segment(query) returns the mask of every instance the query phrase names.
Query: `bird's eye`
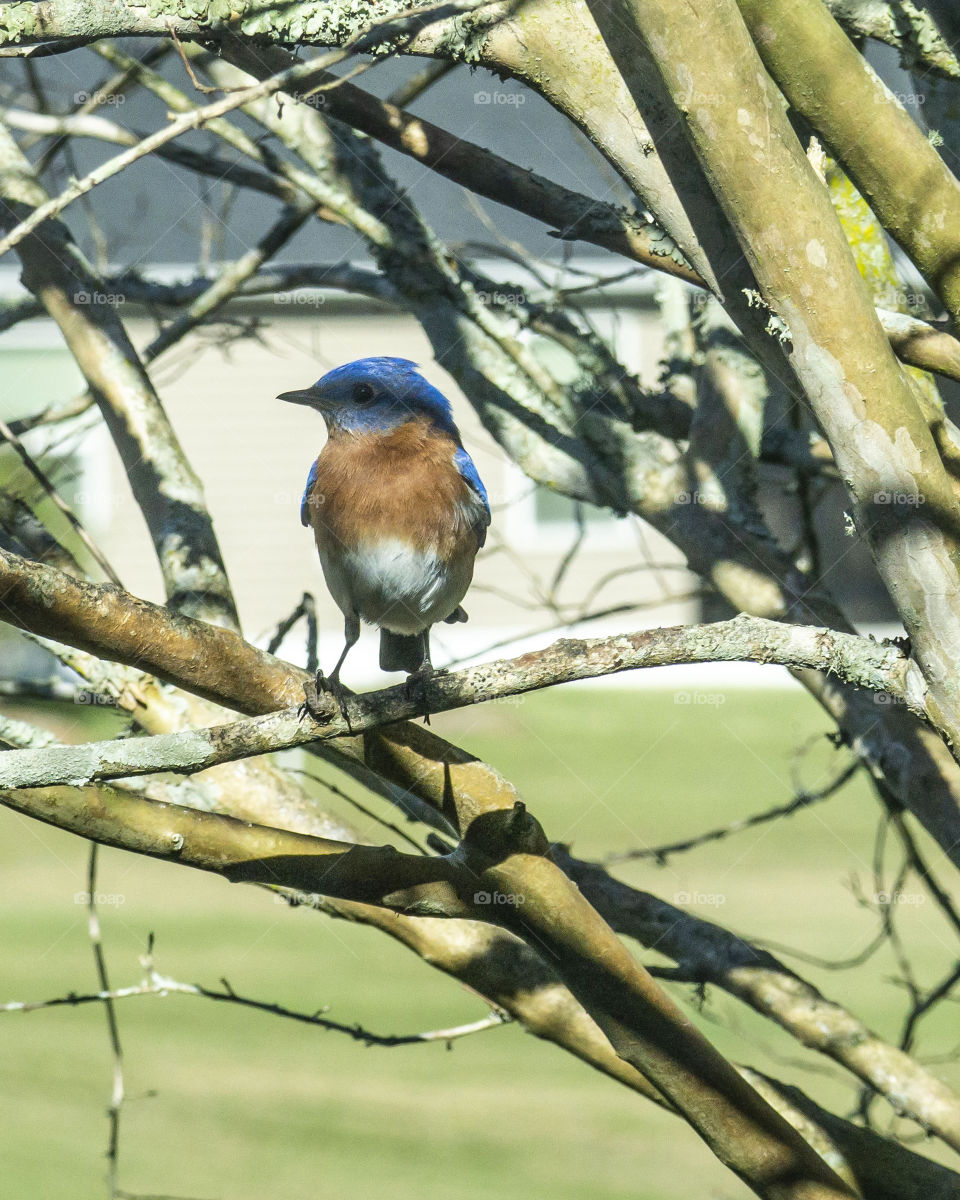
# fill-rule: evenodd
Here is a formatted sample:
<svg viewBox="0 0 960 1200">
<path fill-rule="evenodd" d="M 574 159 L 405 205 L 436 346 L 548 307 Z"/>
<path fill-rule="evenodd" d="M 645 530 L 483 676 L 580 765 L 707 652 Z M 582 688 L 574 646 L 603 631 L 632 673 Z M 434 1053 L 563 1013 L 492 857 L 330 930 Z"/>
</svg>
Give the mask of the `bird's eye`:
<svg viewBox="0 0 960 1200">
<path fill-rule="evenodd" d="M 352 398 L 355 403 L 360 404 L 367 404 L 374 398 L 375 390 L 372 385 L 366 382 L 359 382 L 354 385 L 352 392 Z"/>
</svg>

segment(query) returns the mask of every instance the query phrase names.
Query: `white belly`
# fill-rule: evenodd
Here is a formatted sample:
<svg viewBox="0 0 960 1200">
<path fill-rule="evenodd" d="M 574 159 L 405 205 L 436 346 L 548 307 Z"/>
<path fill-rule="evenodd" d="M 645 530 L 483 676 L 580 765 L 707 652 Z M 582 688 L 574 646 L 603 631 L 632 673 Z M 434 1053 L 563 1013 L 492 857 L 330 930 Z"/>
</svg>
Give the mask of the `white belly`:
<svg viewBox="0 0 960 1200">
<path fill-rule="evenodd" d="M 404 542 L 389 539 L 362 550 L 339 550 L 334 554 L 321 552 L 321 563 L 328 589 L 343 612 L 357 612 L 364 621 L 403 634 L 415 634 L 450 615 L 460 603 L 470 585 L 473 565 L 471 559 L 447 566 L 434 553 L 417 551 Z"/>
</svg>

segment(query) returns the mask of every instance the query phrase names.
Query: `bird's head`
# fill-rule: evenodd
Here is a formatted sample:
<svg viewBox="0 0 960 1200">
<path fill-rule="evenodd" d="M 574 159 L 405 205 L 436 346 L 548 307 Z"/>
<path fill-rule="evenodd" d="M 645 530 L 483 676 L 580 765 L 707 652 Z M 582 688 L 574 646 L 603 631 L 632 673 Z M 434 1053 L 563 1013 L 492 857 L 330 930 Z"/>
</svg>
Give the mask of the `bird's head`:
<svg viewBox="0 0 960 1200">
<path fill-rule="evenodd" d="M 350 362 L 330 371 L 309 388 L 281 393 L 279 399 L 313 408 L 323 416 L 329 429 L 350 433 L 387 432 L 414 419 L 428 419 L 435 425 L 457 436 L 449 403 L 443 395 L 423 378 L 414 362 L 405 359 L 388 357 L 371 357 Z"/>
</svg>

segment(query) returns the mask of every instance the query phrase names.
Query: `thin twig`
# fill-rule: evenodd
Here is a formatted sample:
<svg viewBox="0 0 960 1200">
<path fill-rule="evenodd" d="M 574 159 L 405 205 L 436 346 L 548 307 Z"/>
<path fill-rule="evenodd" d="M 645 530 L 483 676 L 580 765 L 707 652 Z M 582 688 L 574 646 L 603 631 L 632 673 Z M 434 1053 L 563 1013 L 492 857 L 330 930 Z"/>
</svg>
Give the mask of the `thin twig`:
<svg viewBox="0 0 960 1200">
<path fill-rule="evenodd" d="M 501 1010 L 493 1010 L 486 1017 L 461 1025 L 404 1035 L 385 1035 L 375 1033 L 358 1024 L 348 1024 L 325 1017 L 326 1007 L 312 1012 L 291 1009 L 277 1003 L 257 1000 L 237 993 L 224 978 L 220 989 L 182 982 L 159 974 L 144 959 L 147 974 L 140 984 L 114 989 L 105 987 L 94 993 L 73 993 L 47 1000 L 30 1002 L 12 1001 L 0 1005 L 0 1012 L 32 1012 L 59 1007 L 74 1007 L 87 1004 L 103 1003 L 111 1012 L 115 1002 L 136 997 L 151 996 L 186 995 L 240 1006 L 282 1018 L 343 1034 L 368 1046 L 390 1047 L 441 1042 L 450 1042 L 512 1022 L 510 1016 Z"/>
<path fill-rule="evenodd" d="M 110 1103 L 108 1108 L 109 1132 L 107 1153 L 109 1194 L 112 1200 L 117 1196 L 117 1181 L 121 1111 L 124 1099 L 123 1055 L 116 1012 L 104 953 L 97 907 L 97 865 L 99 848 L 97 842 L 91 842 L 89 858 L 87 907 L 88 911 L 88 930 L 105 1010 L 112 1058 L 112 1086 Z"/>
<path fill-rule="evenodd" d="M 421 97 L 427 90 L 446 76 L 459 64 L 454 59 L 433 61 L 406 80 L 391 92 L 385 103 L 401 108 L 405 107 Z"/>
<path fill-rule="evenodd" d="M 599 860 L 603 865 L 632 860 L 652 859 L 664 866 L 671 855 L 689 850 L 714 841 L 722 840 L 736 833 L 794 813 L 815 803 L 830 798 L 846 784 L 863 765 L 859 759 L 854 759 L 837 776 L 821 789 L 809 792 L 800 792 L 788 803 L 774 807 L 681 841 L 660 846 L 612 853 Z"/>
<path fill-rule="evenodd" d="M 401 839 L 405 841 L 419 853 L 426 854 L 427 850 L 412 837 L 395 824 L 387 820 L 364 805 L 354 797 L 343 791 L 332 783 L 304 769 L 289 767 L 285 767 L 289 772 L 309 779 L 320 785 L 331 794 L 345 801 L 365 816 L 389 830 Z"/>
<path fill-rule="evenodd" d="M 30 215 L 15 226 L 0 241 L 0 257 L 17 245 L 44 221 L 58 215 L 75 200 L 91 191 L 97 186 L 181 135 L 200 128 L 207 123 L 252 102 L 268 98 L 285 89 L 298 86 L 305 97 L 338 86 L 342 81 L 336 78 L 304 92 L 313 77 L 350 56 L 361 52 L 375 43 L 378 32 L 389 26 L 411 27 L 436 10 L 431 8 L 403 14 L 403 18 L 389 17 L 377 22 L 344 46 L 305 63 L 299 62 L 264 80 L 208 105 L 183 114 L 133 147 L 101 164 L 82 178 L 74 180 L 63 192 L 35 208 Z M 369 65 L 363 63 L 344 79 Z"/>
<path fill-rule="evenodd" d="M 318 630 L 315 599 L 310 592 L 304 592 L 300 602 L 290 615 L 279 623 L 267 646 L 267 653 L 276 654 L 286 636 L 302 616 L 306 623 L 306 669 L 316 675 L 318 667 Z"/>
<path fill-rule="evenodd" d="M 119 577 L 71 508 L 59 494 L 51 481 L 36 462 L 21 440 L 5 421 L 0 420 L 0 435 L 15 451 L 23 464 L 40 485 L 58 509 L 66 518 L 80 539 L 112 583 L 119 587 L 123 586 Z"/>
<path fill-rule="evenodd" d="M 891 810 L 891 821 L 905 849 L 910 866 L 924 883 L 945 916 L 956 932 L 960 935 L 960 916 L 948 893 L 940 886 L 923 856 L 907 824 L 902 810 Z"/>
</svg>

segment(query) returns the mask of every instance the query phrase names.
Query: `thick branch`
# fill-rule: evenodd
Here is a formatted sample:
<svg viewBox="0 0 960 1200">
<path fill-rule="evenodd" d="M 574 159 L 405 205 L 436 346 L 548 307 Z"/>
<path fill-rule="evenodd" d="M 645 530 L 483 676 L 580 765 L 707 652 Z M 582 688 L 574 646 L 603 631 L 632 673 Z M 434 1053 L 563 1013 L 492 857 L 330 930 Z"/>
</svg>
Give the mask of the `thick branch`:
<svg viewBox="0 0 960 1200">
<path fill-rule="evenodd" d="M 153 800 L 116 789 L 70 786 L 5 792 L 3 805 L 93 841 L 222 875 L 229 881 L 268 884 L 377 904 L 391 909 L 460 917 L 476 915 L 473 904 L 460 900 L 457 889 L 467 892 L 471 882 L 445 859 L 403 854 L 390 846 L 364 846 L 279 830 Z"/>
<path fill-rule="evenodd" d="M 524 897 L 522 915 L 503 912 L 504 906 L 488 905 L 482 915 L 516 925 L 518 934 L 535 940 L 611 1038 L 619 1054 L 638 1067 L 684 1112 L 717 1151 L 763 1195 L 771 1197 L 842 1196 L 848 1193 L 799 1137 L 752 1092 L 703 1038 L 693 1034 L 683 1016 L 624 949 L 617 938 L 555 865 L 540 857 L 547 845 L 537 824 L 525 815 L 521 803 L 510 804 L 503 785 L 492 794 L 460 789 L 448 768 L 444 771 L 442 807 L 467 835 L 464 845 L 466 876 L 474 889 Z M 11 794 L 18 807 L 31 804 L 35 815 L 62 823 L 63 812 L 77 833 L 107 840 L 116 824 L 115 815 L 83 802 L 81 789 L 39 789 Z M 450 914 L 454 898 L 446 892 L 450 874 L 423 877 L 423 867 L 410 865 L 401 885 L 409 889 L 402 902 L 423 911 Z M 160 619 L 162 611 L 136 601 L 139 630 L 126 623 L 122 638 L 150 645 L 143 633 L 173 624 L 192 639 L 196 651 L 206 638 L 230 639 L 236 651 L 236 636 L 207 626 L 205 635 L 183 618 Z M 27 571 L 6 571 L 6 587 L 0 582 L 0 601 L 23 610 L 26 601 L 34 618 L 48 605 L 29 580 L 53 583 L 57 573 L 34 565 Z M 186 810 L 176 813 L 178 825 L 171 831 L 166 809 L 152 809 L 162 812 L 160 833 L 142 842 L 136 828 L 120 824 L 126 847 L 169 856 L 171 850 L 183 855 L 176 836 L 198 835 Z M 71 591 L 75 602 L 86 592 L 82 615 L 73 607 L 74 620 L 89 628 L 106 610 L 129 607 L 122 594 L 61 578 L 59 592 Z M 262 879 L 266 871 L 276 873 L 276 853 L 237 863 L 238 852 L 232 852 L 230 877 Z M 370 870 L 360 872 L 366 888 L 383 891 L 385 865 L 374 855 Z M 307 891 L 335 891 L 325 882 L 294 880 L 292 885 Z M 268 668 L 269 656 L 253 652 L 262 679 Z M 326 846 L 322 849 L 338 867 L 343 848 Z M 352 871 L 337 887 L 360 886 Z M 236 822 L 227 831 L 230 843 L 244 826 Z M 234 677 L 234 685 L 249 694 L 245 679 Z M 798 1174 L 809 1185 L 806 1191 L 792 1182 Z M 294 863 L 309 874 L 317 863 Z M 196 854 L 206 848 L 194 841 L 189 844 Z M 12 555 L 1 560 L 15 568 Z M 300 854 L 321 852 L 304 847 Z M 197 866 L 213 861 L 209 854 Z"/>
<path fill-rule="evenodd" d="M 346 82 L 319 95 L 324 116 L 336 118 L 473 192 L 554 226 L 564 240 L 583 240 L 701 286 L 705 286 L 698 273 L 690 268 L 664 230 L 633 213 L 572 190 L 523 168 L 485 148 L 458 137 L 448 131 Z M 293 96 L 302 96 L 311 89 L 302 86 L 285 88 Z M 334 84 L 335 76 L 322 77 L 327 84 Z"/>
<path fill-rule="evenodd" d="M 401 916 L 368 905 L 291 891 L 291 901 L 371 925 L 391 935 L 430 963 L 477 991 L 524 1023 L 529 1031 L 578 1056 L 593 1067 L 663 1105 L 663 1099 L 636 1070 L 617 1057 L 593 1021 L 536 953 L 509 933 L 474 922 L 441 922 Z M 210 807 L 261 824 L 275 824 L 278 815 L 289 829 L 354 842 L 357 835 L 342 822 L 319 811 L 315 800 L 301 793 L 291 777 L 263 761 L 221 766 L 204 773 L 203 791 L 191 797 L 191 806 Z M 928 1200 L 946 1186 L 948 1175 L 897 1145 L 885 1148 L 882 1170 L 876 1170 L 876 1155 L 860 1152 L 860 1132 L 820 1111 L 812 1127 L 793 1106 L 798 1102 L 811 1112 L 810 1102 L 796 1094 L 789 1105 L 763 1081 L 749 1075 L 769 1101 L 835 1164 L 839 1153 L 851 1162 L 854 1177 L 870 1196 L 882 1196 L 911 1197 L 916 1183 L 916 1200 Z M 147 680 L 134 684 L 129 670 L 101 667 L 91 682 L 119 693 L 120 701 L 141 725 L 158 730 L 181 725 L 184 720 L 203 726 L 210 719 L 206 703 L 154 687 Z M 618 902 L 629 934 L 640 937 L 645 897 L 589 867 L 578 873 L 576 859 L 561 862 L 593 901 L 608 909 L 607 887 L 626 893 Z M 696 932 L 704 924 L 670 909 L 679 919 L 684 964 L 695 971 L 703 947 L 708 970 L 714 962 L 709 938 L 681 936 L 687 921 Z M 49 734 L 19 726 L 8 731 L 15 745 L 49 745 Z M 663 903 L 649 896 L 650 918 L 655 925 Z M 817 1128 L 827 1120 L 832 1133 L 826 1140 Z M 895 1072 L 889 1078 L 897 1089 L 902 1087 L 901 1077 Z M 918 1118 L 922 1121 L 927 1110 L 921 1106 Z"/>
<path fill-rule="evenodd" d="M 554 857 L 616 930 L 673 959 L 688 978 L 700 983 L 713 983 L 783 1027 L 801 1042 L 839 1063 L 889 1100 L 898 1113 L 910 1117 L 960 1151 L 960 1098 L 935 1075 L 898 1047 L 883 1040 L 851 1012 L 828 998 L 770 954 L 739 935 L 616 880 L 603 869 L 557 850 Z"/>
<path fill-rule="evenodd" d="M 832 18 L 821 0 L 736 0 L 764 62 L 792 106 L 814 126 L 869 203 L 880 222 L 905 250 L 945 305 L 956 323 L 960 320 L 960 184 L 932 144 Z"/>
<path fill-rule="evenodd" d="M 612 8 L 595 0 L 595 11 L 613 55 L 624 58 L 634 53 L 625 31 L 635 30 L 635 43 L 651 56 L 684 122 L 687 135 L 759 281 L 763 299 L 788 346 L 790 362 L 833 449 L 835 460 L 854 497 L 857 526 L 869 541 L 881 575 L 904 622 L 938 710 L 937 723 L 960 754 L 960 686 L 954 666 L 960 657 L 960 512 L 936 446 L 876 316 L 828 196 L 793 133 L 776 92 L 760 62 L 734 0 L 719 0 L 698 16 L 686 6 L 664 6 L 656 0 L 623 0 Z M 891 493 L 916 500 L 912 505 L 883 503 Z M 715 87 L 718 67 L 724 72 L 724 88 Z"/>
<path fill-rule="evenodd" d="M 852 38 L 870 37 L 899 49 L 904 67 L 933 71 L 953 80 L 960 79 L 960 63 L 953 48 L 937 27 L 936 18 L 922 5 L 909 0 L 825 0 L 826 5 Z"/>
<path fill-rule="evenodd" d="M 658 629 L 599 639 L 561 640 L 545 650 L 437 676 L 420 686 L 418 696 L 405 684 L 346 700 L 344 717 L 330 697 L 328 720 L 318 720 L 293 708 L 250 720 L 175 734 L 6 753 L 0 757 L 0 788 L 39 787 L 113 779 L 162 771 L 195 772 L 230 760 L 269 753 L 314 741 L 364 733 L 385 724 L 508 697 L 559 684 L 654 666 L 723 661 L 750 661 L 829 671 L 851 683 L 884 692 L 903 701 L 907 695 L 907 661 L 897 646 L 830 631 L 794 626 L 746 616 L 712 625 Z"/>
<path fill-rule="evenodd" d="M 584 240 L 699 287 L 707 287 L 701 276 L 688 266 L 670 238 L 659 228 L 634 215 L 573 191 L 541 177 L 394 106 L 347 82 L 319 95 L 325 115 L 335 117 L 478 194 L 555 226 L 563 238 Z M 918 319 L 881 311 L 878 315 L 898 355 L 909 364 L 960 379 L 960 341 Z M 290 94 L 298 97 L 312 90 L 307 86 L 287 87 Z M 322 76 L 332 84 L 334 76 Z"/>
</svg>

